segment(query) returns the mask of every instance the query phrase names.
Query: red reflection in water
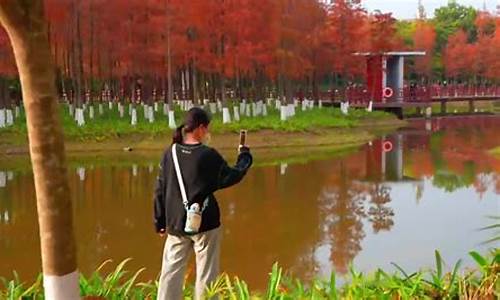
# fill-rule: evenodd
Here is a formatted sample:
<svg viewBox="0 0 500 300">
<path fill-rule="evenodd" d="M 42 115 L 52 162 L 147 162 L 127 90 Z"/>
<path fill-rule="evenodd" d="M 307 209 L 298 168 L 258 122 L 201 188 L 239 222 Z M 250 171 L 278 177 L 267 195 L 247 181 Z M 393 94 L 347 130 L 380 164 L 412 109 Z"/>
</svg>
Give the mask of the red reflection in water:
<svg viewBox="0 0 500 300">
<path fill-rule="evenodd" d="M 252 287 L 265 288 L 266 275 L 275 261 L 302 278 L 313 278 L 322 266 L 331 264 L 340 273 L 346 272 L 348 265 L 362 250 L 362 242 L 367 235 L 390 231 L 395 225 L 394 216 L 398 214 L 391 206 L 391 188 L 387 182 L 399 181 L 412 182 L 417 188 L 413 193 L 417 202 L 423 191 L 422 178 L 431 178 L 434 186 L 450 192 L 462 187 L 473 187 L 479 196 L 491 187 L 500 194 L 500 160 L 488 154 L 487 150 L 500 144 L 496 130 L 500 124 L 500 118 L 485 118 L 482 122 L 474 119 L 460 119 L 434 121 L 433 130 L 427 131 L 424 121 L 412 123 L 412 127 L 386 138 L 395 146 L 385 155 L 377 141 L 357 152 L 338 158 L 293 165 L 283 168 L 278 165 L 253 169 L 243 183 L 218 195 L 223 215 L 224 232 L 222 268 L 229 273 L 237 275 L 248 281 Z M 70 181 L 73 199 L 80 269 L 85 273 L 91 272 L 105 260 L 111 258 L 117 262 L 129 257 L 133 258 L 130 269 L 147 268 L 141 279 L 153 279 L 159 273 L 163 241 L 152 230 L 152 193 L 157 170 L 155 162 L 138 165 L 93 167 L 89 164 L 70 171 Z M 34 187 L 31 173 L 27 170 L 13 173 L 0 190 L 0 276 L 9 276 L 16 269 L 24 279 L 33 278 L 40 268 L 39 248 Z M 328 245 L 329 256 L 323 257 L 318 256 L 318 248 Z"/>
</svg>

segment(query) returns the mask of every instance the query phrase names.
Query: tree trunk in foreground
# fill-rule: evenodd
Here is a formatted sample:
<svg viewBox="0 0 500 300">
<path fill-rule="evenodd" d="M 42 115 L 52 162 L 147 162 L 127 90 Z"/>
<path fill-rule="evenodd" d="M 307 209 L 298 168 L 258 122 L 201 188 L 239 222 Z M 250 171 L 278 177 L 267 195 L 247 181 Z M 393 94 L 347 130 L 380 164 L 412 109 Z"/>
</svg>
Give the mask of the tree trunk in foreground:
<svg viewBox="0 0 500 300">
<path fill-rule="evenodd" d="M 79 299 L 79 292 L 75 242 L 73 232 L 72 213 L 65 158 L 63 133 L 59 118 L 56 87 L 55 82 L 55 69 L 52 59 L 48 40 L 46 23 L 44 16 L 42 0 L 21 1 L 17 0 L 1 0 L 0 5 L 0 22 L 5 28 L 11 41 L 20 77 L 24 102 L 26 111 L 30 152 L 33 169 L 36 192 L 45 293 L 45 299 L 57 300 L 61 299 L 68 300 Z"/>
</svg>

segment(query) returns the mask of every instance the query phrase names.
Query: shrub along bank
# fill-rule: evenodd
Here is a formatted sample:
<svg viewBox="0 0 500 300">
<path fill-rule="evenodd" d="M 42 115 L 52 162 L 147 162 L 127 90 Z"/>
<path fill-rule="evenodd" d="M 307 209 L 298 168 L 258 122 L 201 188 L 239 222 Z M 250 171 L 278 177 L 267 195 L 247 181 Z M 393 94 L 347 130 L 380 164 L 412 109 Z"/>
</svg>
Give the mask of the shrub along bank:
<svg viewBox="0 0 500 300">
<path fill-rule="evenodd" d="M 499 274 L 500 268 L 500 253 L 497 249 L 487 256 L 482 256 L 476 252 L 468 253 L 476 263 L 475 271 L 462 269 L 460 261 L 455 264 L 451 272 L 444 272 L 444 263 L 438 251 L 435 252 L 436 267 L 432 270 L 408 273 L 394 263 L 398 272 L 391 274 L 380 269 L 369 275 L 364 274 L 351 268 L 348 275 L 343 280 L 344 284 L 340 284 L 336 274 L 332 273 L 328 280 L 320 279 L 305 283 L 286 274 L 276 263 L 270 272 L 267 291 L 252 291 L 244 281 L 237 277 L 223 275 L 207 289 L 207 297 L 218 295 L 222 299 L 265 299 L 269 300 L 280 299 L 437 299 L 498 299 L 500 292 Z M 143 270 L 132 273 L 125 272 L 125 266 L 128 260 L 124 260 L 112 271 L 105 274 L 101 270 L 109 261 L 104 264 L 88 277 L 80 276 L 80 288 L 82 295 L 90 299 L 156 299 L 157 281 L 137 282 L 137 278 Z M 30 285 L 21 282 L 16 275 L 13 280 L 2 279 L 3 287 L 0 282 L 0 299 L 43 299 L 42 278 L 40 274 L 35 282 Z M 187 284 L 184 291 L 185 299 L 192 299 L 193 287 Z"/>
</svg>

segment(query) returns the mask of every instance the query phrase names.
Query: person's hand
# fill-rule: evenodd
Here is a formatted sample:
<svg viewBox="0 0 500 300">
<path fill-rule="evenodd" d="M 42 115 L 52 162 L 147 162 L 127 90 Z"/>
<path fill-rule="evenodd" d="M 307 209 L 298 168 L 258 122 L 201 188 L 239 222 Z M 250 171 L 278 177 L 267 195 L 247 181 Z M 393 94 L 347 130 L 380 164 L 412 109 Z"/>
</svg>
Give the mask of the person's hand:
<svg viewBox="0 0 500 300">
<path fill-rule="evenodd" d="M 240 154 L 242 153 L 246 153 L 250 152 L 250 148 L 247 146 L 243 145 L 239 145 L 238 150 Z"/>
<path fill-rule="evenodd" d="M 161 230 L 157 233 L 161 236 L 159 237 L 165 237 L 165 229 L 159 229 Z"/>
</svg>

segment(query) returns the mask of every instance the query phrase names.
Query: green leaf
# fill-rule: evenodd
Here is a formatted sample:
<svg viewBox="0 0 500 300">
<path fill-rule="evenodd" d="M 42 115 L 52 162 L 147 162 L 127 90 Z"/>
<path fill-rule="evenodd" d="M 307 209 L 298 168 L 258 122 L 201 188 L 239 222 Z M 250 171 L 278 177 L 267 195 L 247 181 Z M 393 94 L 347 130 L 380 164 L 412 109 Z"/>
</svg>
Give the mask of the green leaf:
<svg viewBox="0 0 500 300">
<path fill-rule="evenodd" d="M 404 269 L 397 264 L 393 262 L 390 263 L 399 270 L 406 278 L 410 278 L 410 277 L 404 270 Z"/>
<path fill-rule="evenodd" d="M 241 280 L 237 277 L 235 277 L 235 285 L 238 297 L 237 299 L 242 300 L 248 300 L 250 297 L 247 284 L 243 281 Z"/>
<path fill-rule="evenodd" d="M 461 265 L 462 261 L 463 260 L 458 260 L 453 269 L 449 284 L 450 288 L 453 288 L 458 272 L 459 269 Z"/>
<path fill-rule="evenodd" d="M 127 297 L 129 294 L 131 289 L 140 273 L 141 273 L 147 269 L 145 268 L 141 268 L 128 280 L 120 290 L 120 295 L 123 297 Z"/>
<path fill-rule="evenodd" d="M 440 251 L 435 250 L 436 268 L 437 272 L 437 276 L 440 280 L 442 278 L 443 274 L 443 261 L 439 252 Z"/>
<path fill-rule="evenodd" d="M 282 275 L 282 270 L 278 265 L 278 263 L 275 263 L 272 268 L 272 272 L 271 273 L 266 296 L 266 299 L 270 300 L 274 299 L 279 295 L 278 290 Z"/>
<path fill-rule="evenodd" d="M 336 282 L 336 274 L 333 270 L 330 277 L 329 286 L 329 299 L 334 300 L 338 299 L 337 293 Z"/>
<path fill-rule="evenodd" d="M 493 238 L 492 238 L 485 241 L 481 243 L 481 245 L 490 244 L 495 242 L 500 241 L 500 236 L 498 236 Z"/>
<path fill-rule="evenodd" d="M 479 230 L 487 230 L 491 229 L 500 228 L 500 224 L 492 224 L 494 225 L 490 225 L 485 227 L 480 228 Z"/>
<path fill-rule="evenodd" d="M 476 251 L 472 251 L 468 253 L 470 254 L 469 255 L 475 260 L 479 267 L 483 270 L 487 267 L 488 263 L 486 259 L 477 252 Z"/>
</svg>

